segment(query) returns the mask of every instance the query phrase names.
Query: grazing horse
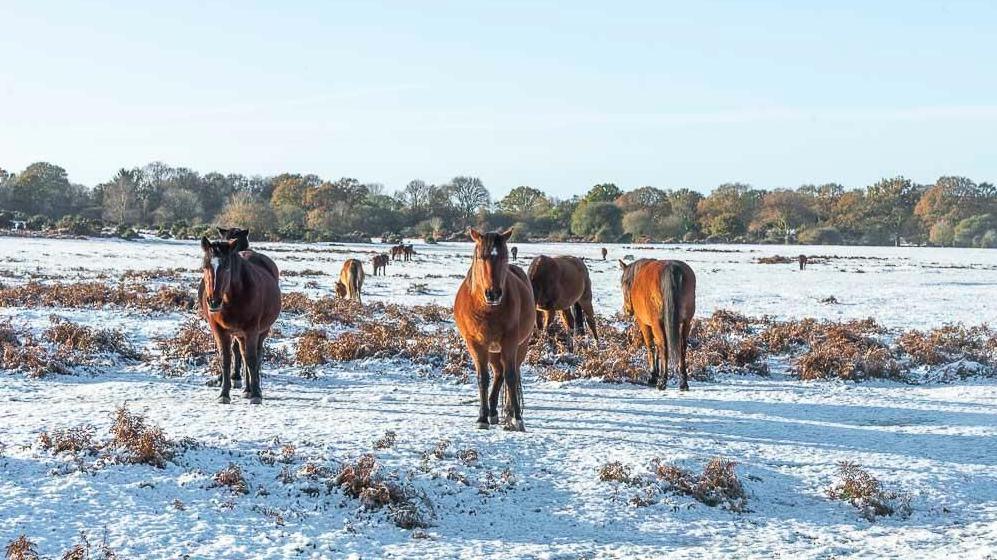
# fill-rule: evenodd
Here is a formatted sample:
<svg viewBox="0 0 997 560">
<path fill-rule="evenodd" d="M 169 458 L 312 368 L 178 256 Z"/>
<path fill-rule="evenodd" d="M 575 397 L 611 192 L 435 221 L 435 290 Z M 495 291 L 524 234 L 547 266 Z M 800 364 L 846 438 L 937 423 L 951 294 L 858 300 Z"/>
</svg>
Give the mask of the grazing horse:
<svg viewBox="0 0 997 560">
<path fill-rule="evenodd" d="M 805 254 L 801 254 L 798 258 L 799 266 L 799 270 L 803 271 L 808 263 L 808 258 Z"/>
<path fill-rule="evenodd" d="M 222 360 L 221 393 L 217 400 L 224 404 L 229 404 L 232 372 L 233 341 L 237 342 L 245 365 L 246 382 L 243 394 L 253 404 L 261 404 L 260 363 L 264 342 L 281 309 L 281 295 L 279 285 L 279 272 L 271 260 L 263 255 L 247 250 L 239 251 L 243 241 L 236 239 L 213 242 L 202 236 L 201 245 L 203 254 L 202 273 L 203 289 L 199 290 L 200 311 L 210 327 Z"/>
<path fill-rule="evenodd" d="M 513 261 L 519 260 L 518 259 L 518 248 L 517 246 L 513 246 L 512 248 L 511 246 L 511 253 Z"/>
<path fill-rule="evenodd" d="M 506 419 L 505 429 L 519 431 L 526 430 L 522 418 L 522 390 L 520 367 L 525 358 L 535 325 L 535 305 L 528 278 L 521 268 L 509 264 L 507 243 L 512 231 L 482 233 L 470 228 L 469 233 L 475 244 L 471 266 L 457 293 L 454 306 L 455 321 L 472 357 L 477 374 L 480 404 L 477 427 L 484 430 L 499 422 L 497 406 L 500 391 L 504 382 L 506 397 L 505 409 Z M 489 364 L 494 372 L 495 378 L 489 394 Z"/>
<path fill-rule="evenodd" d="M 696 279 L 692 269 L 682 261 L 668 260 L 640 259 L 629 265 L 622 261 L 618 261 L 622 270 L 621 284 L 624 302 L 624 314 L 633 317 L 642 334 L 648 354 L 648 361 L 652 371 L 649 384 L 664 390 L 669 374 L 669 356 L 672 363 L 678 363 L 681 376 L 680 390 L 689 390 L 686 363 L 686 348 L 692 320 L 695 313 L 695 299 Z M 662 379 L 658 381 L 660 372 Z"/>
<path fill-rule="evenodd" d="M 372 257 L 373 272 L 374 276 L 378 275 L 380 270 L 382 275 L 386 275 L 386 268 L 389 263 L 389 258 L 387 254 L 379 254 Z"/>
<path fill-rule="evenodd" d="M 404 261 L 411 261 L 412 257 L 415 253 L 414 247 L 411 243 L 407 245 L 403 245 L 403 251 Z"/>
<path fill-rule="evenodd" d="M 594 318 L 591 281 L 587 267 L 581 259 L 571 256 L 550 257 L 541 255 L 533 259 L 528 269 L 528 273 L 537 309 L 542 312 L 537 314 L 537 326 L 545 332 L 550 326 L 551 318 L 555 312 L 559 312 L 569 332 L 574 330 L 575 334 L 584 334 L 586 321 L 596 341 L 598 336 Z"/>
<path fill-rule="evenodd" d="M 392 260 L 398 260 L 404 257 L 405 249 L 404 245 L 396 245 L 391 247 L 390 252 Z"/>
<path fill-rule="evenodd" d="M 361 291 L 364 279 L 364 273 L 361 261 L 357 259 L 349 259 L 345 261 L 341 270 L 340 277 L 336 284 L 336 292 L 339 297 L 346 298 L 362 303 L 361 295 Z"/>
<path fill-rule="evenodd" d="M 601 250 L 602 259 L 603 261 L 607 260 L 608 251 L 604 246 Z"/>
</svg>

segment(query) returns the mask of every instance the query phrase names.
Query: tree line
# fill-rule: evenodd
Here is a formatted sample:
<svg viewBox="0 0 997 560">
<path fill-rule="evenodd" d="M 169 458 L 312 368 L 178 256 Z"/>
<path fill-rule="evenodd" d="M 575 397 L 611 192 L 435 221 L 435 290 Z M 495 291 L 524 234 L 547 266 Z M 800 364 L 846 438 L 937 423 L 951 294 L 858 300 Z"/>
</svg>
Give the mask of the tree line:
<svg viewBox="0 0 997 560">
<path fill-rule="evenodd" d="M 904 243 L 972 247 L 997 247 L 997 189 L 992 183 L 945 175 L 932 184 L 918 184 L 904 177 L 885 178 L 864 188 L 848 188 L 836 183 L 764 190 L 741 183 L 724 183 L 705 195 L 687 188 L 671 189 L 644 186 L 625 191 L 610 182 L 594 185 L 585 194 L 559 200 L 532 186 L 518 186 L 496 201 L 479 178 L 460 175 L 441 185 L 416 179 L 390 194 L 384 185 L 346 177 L 331 181 L 312 174 L 284 173 L 269 177 L 199 172 L 158 162 L 119 171 L 107 181 L 90 188 L 70 181 L 63 167 L 40 161 L 15 174 L 0 168 L 0 227 L 9 227 L 16 221 L 33 230 L 56 229 L 78 234 L 92 234 L 109 227 L 123 235 L 139 228 L 152 229 L 165 237 L 198 237 L 212 224 L 236 225 L 254 230 L 254 236 L 272 240 L 336 241 L 417 236 L 432 240 L 461 238 L 468 225 L 490 228 L 515 226 L 516 240 L 627 242 L 680 241 L 887 245 Z"/>
</svg>

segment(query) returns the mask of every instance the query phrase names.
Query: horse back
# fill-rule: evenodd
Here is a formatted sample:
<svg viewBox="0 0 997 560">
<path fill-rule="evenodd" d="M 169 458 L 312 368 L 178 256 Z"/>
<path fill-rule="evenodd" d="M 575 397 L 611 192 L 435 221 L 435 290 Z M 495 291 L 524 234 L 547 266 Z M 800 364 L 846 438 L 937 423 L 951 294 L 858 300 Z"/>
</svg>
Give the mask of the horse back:
<svg viewBox="0 0 997 560">
<path fill-rule="evenodd" d="M 652 324 L 663 316 L 666 309 L 666 286 L 676 277 L 680 279 L 677 285 L 679 306 L 678 312 L 681 320 L 691 319 L 695 313 L 695 293 L 696 281 L 694 272 L 685 262 L 676 260 L 648 260 L 642 263 L 635 273 L 630 295 L 635 315 L 643 324 Z"/>
</svg>

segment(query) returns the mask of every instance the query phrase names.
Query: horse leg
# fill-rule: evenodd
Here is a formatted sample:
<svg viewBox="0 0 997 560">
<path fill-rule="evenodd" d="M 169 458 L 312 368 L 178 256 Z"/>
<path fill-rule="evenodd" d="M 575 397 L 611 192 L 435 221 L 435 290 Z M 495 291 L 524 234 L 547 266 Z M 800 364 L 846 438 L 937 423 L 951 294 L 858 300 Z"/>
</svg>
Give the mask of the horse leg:
<svg viewBox="0 0 997 560">
<path fill-rule="evenodd" d="M 218 402 L 222 404 L 229 404 L 231 401 L 230 397 L 231 379 L 232 343 L 231 335 L 217 327 L 213 332 L 216 342 L 216 346 L 221 357 L 222 366 L 221 377 L 221 392 L 218 398 Z"/>
<path fill-rule="evenodd" d="M 576 302 L 571 308 L 571 314 L 574 324 L 574 331 L 576 335 L 585 335 L 585 322 L 582 308 L 579 302 Z"/>
<path fill-rule="evenodd" d="M 683 322 L 681 330 L 681 337 L 680 348 L 681 354 L 679 359 L 681 380 L 679 387 L 680 391 L 689 391 L 687 366 L 686 361 L 686 354 L 688 338 L 691 331 L 691 320 L 688 319 Z"/>
<path fill-rule="evenodd" d="M 659 374 L 658 365 L 653 338 L 650 326 L 641 323 L 637 323 L 644 342 L 647 354 L 648 366 L 651 371 L 648 385 L 652 387 L 656 386 Z"/>
<path fill-rule="evenodd" d="M 581 310 L 584 314 L 584 318 L 597 343 L 599 340 L 595 320 L 595 315 L 592 300 L 591 288 L 589 286 L 586 290 L 578 304 Z M 581 322 L 581 315 L 577 321 Z"/>
<path fill-rule="evenodd" d="M 260 380 L 259 347 L 259 333 L 246 333 L 240 341 L 244 355 L 244 361 L 245 367 L 249 376 L 247 385 L 248 385 L 250 395 L 249 400 L 250 404 L 262 404 L 262 396 Z"/>
<path fill-rule="evenodd" d="M 231 373 L 232 381 L 232 387 L 238 389 L 243 387 L 243 381 L 242 376 L 244 370 L 242 360 L 240 347 L 238 345 L 238 339 L 233 337 L 231 345 L 232 358 L 233 356 Z"/>
<path fill-rule="evenodd" d="M 525 431 L 525 425 L 522 418 L 521 396 L 519 394 L 520 387 L 518 366 L 517 362 L 519 347 L 511 348 L 503 348 L 501 355 L 501 363 L 506 392 L 507 407 L 511 408 L 512 415 L 507 417 L 504 429 L 514 431 Z"/>
<path fill-rule="evenodd" d="M 498 403 L 503 383 L 501 364 L 498 358 L 498 354 L 489 353 L 489 361 L 494 378 L 491 384 L 490 392 L 488 401 L 489 407 L 489 423 L 493 425 L 498 424 L 499 420 L 498 409 Z M 504 413 L 508 416 L 510 412 L 506 406 Z"/>
<path fill-rule="evenodd" d="M 660 377 L 656 385 L 657 388 L 663 390 L 667 387 L 667 383 L 669 375 L 668 365 L 669 359 L 665 334 L 663 326 L 660 321 L 655 321 L 651 328 L 656 349 L 658 365 L 658 369 Z"/>
<path fill-rule="evenodd" d="M 565 326 L 566 331 L 568 335 L 568 349 L 570 352 L 574 352 L 575 321 L 574 320 L 571 313 L 571 308 L 559 310 L 558 312 Z"/>
<path fill-rule="evenodd" d="M 476 425 L 478 429 L 489 429 L 489 423 L 488 391 L 489 385 L 488 354 L 486 349 L 468 344 L 468 348 L 474 364 L 477 375 L 479 395 L 479 413 Z"/>
</svg>

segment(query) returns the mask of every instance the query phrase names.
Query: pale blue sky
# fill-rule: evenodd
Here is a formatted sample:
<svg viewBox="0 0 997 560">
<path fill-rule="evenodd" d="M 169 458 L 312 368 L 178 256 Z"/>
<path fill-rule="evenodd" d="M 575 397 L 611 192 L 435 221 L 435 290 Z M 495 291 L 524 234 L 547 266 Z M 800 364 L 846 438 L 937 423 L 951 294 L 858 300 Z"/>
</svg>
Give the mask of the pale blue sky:
<svg viewBox="0 0 997 560">
<path fill-rule="evenodd" d="M 855 187 L 898 173 L 926 183 L 946 173 L 997 181 L 997 2 L 796 2 L 272 2 L 172 2 L 141 8 L 138 2 L 0 2 L 0 166 L 15 171 L 38 159 L 63 165 L 75 181 L 91 184 L 110 178 L 117 168 L 159 160 L 200 170 L 264 174 L 291 171 L 353 177 L 398 188 L 414 177 L 439 183 L 456 174 L 477 174 L 496 195 L 526 183 L 563 197 L 583 191 L 596 182 L 612 181 L 625 188 L 644 185 L 706 189 L 735 179 L 768 188 L 834 180 Z"/>
</svg>

